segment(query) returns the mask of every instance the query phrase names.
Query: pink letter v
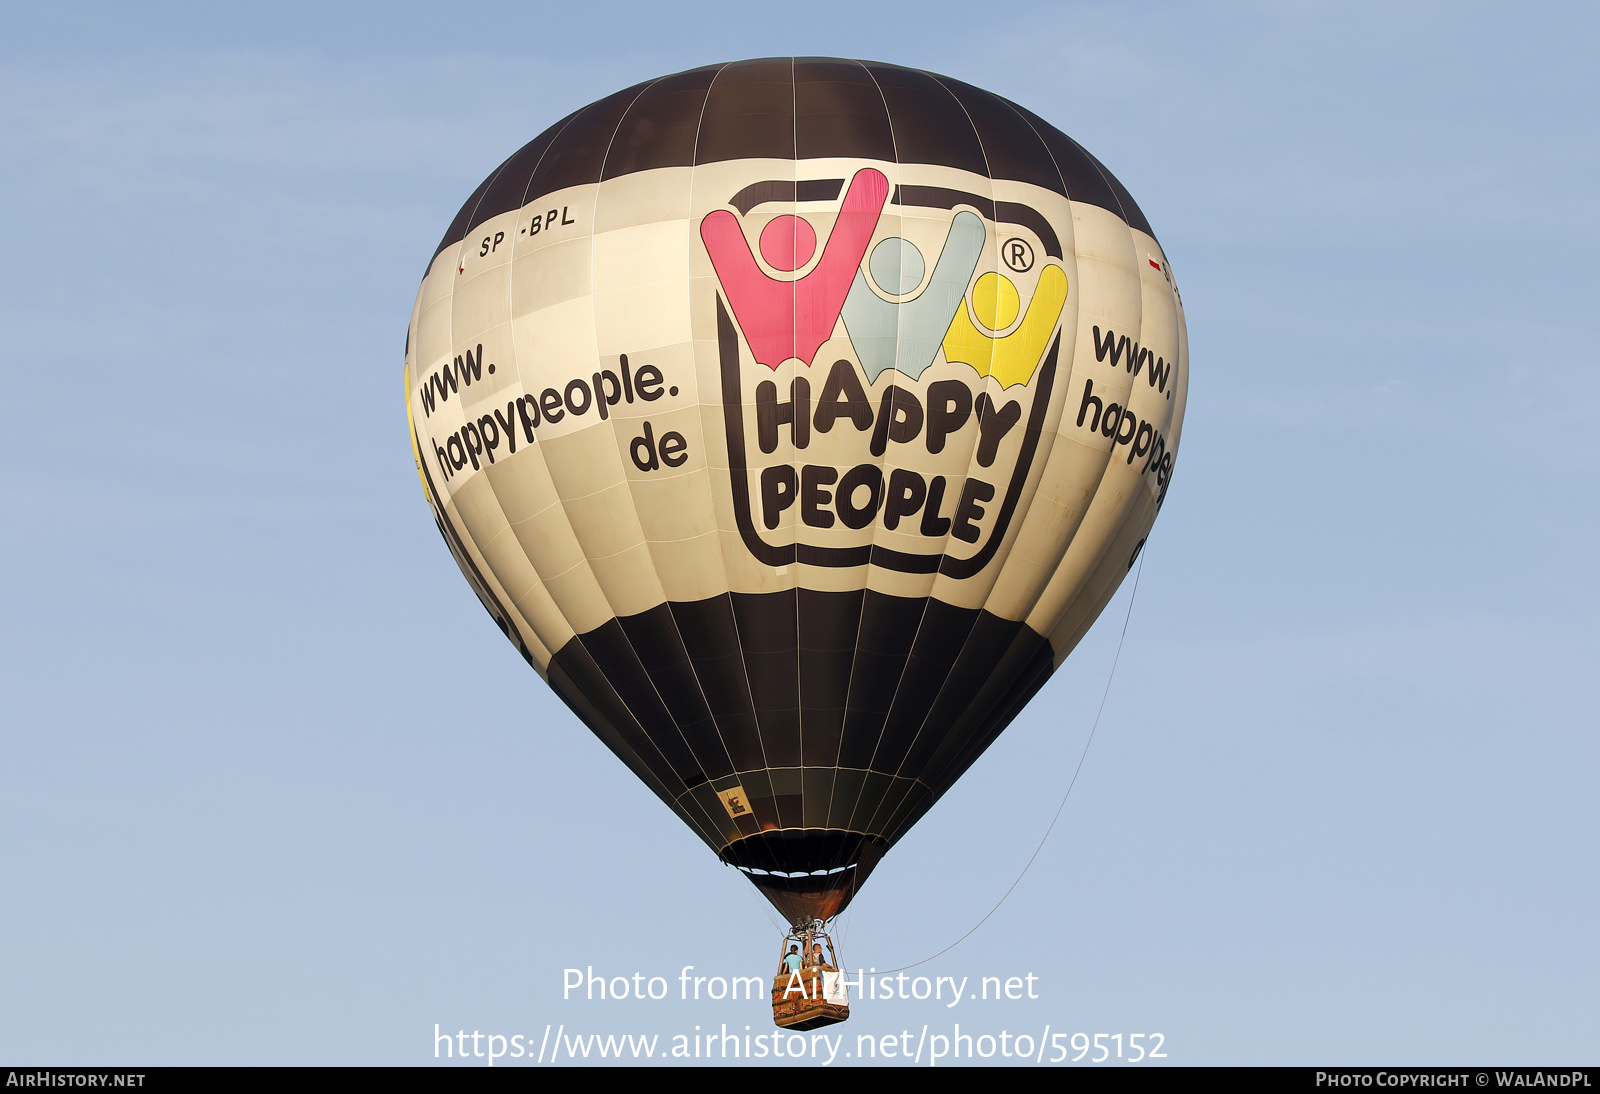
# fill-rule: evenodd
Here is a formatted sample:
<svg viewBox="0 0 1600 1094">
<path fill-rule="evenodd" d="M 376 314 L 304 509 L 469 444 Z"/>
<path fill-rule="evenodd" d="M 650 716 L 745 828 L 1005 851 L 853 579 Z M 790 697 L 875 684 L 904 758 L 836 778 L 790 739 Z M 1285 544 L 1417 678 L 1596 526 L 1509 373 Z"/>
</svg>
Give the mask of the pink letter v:
<svg viewBox="0 0 1600 1094">
<path fill-rule="evenodd" d="M 821 344 L 830 337 L 888 196 L 887 178 L 874 168 L 860 170 L 851 181 L 820 260 L 809 274 L 789 282 L 772 278 L 759 268 L 736 217 L 726 210 L 716 210 L 702 220 L 701 235 L 729 303 L 756 360 L 774 370 L 792 356 L 810 366 Z"/>
</svg>

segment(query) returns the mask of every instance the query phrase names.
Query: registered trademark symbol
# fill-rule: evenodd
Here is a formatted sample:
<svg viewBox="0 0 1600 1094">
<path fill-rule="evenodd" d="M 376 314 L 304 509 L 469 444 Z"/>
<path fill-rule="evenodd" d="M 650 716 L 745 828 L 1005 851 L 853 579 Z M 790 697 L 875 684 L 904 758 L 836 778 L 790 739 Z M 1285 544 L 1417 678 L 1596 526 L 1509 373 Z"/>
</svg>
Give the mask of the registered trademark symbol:
<svg viewBox="0 0 1600 1094">
<path fill-rule="evenodd" d="M 1016 236 L 1007 240 L 1002 247 L 1002 257 L 1008 267 L 1015 272 L 1025 272 L 1031 269 L 1034 263 L 1034 256 L 1032 246 L 1026 241 Z"/>
</svg>

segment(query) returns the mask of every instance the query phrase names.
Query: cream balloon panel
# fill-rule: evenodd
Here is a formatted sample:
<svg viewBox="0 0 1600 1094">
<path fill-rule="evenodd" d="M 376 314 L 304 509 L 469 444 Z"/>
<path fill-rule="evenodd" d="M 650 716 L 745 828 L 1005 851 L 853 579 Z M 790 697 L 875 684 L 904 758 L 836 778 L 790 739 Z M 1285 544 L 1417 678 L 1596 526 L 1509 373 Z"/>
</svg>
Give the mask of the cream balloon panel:
<svg viewBox="0 0 1600 1094">
<path fill-rule="evenodd" d="M 914 582 L 903 582 L 904 592 L 880 581 L 872 584 L 882 592 L 933 596 L 946 603 L 973 608 L 984 606 L 1011 619 L 1017 616 L 995 608 L 994 586 L 1009 574 L 1019 543 L 1027 551 L 1039 532 L 1029 533 L 1026 524 L 1042 484 L 1046 482 L 1061 413 L 1060 382 L 1072 367 L 1071 331 L 1075 328 L 1082 299 L 1077 287 L 1081 277 L 1070 203 L 1059 195 L 1022 183 L 973 177 L 963 182 L 997 201 L 1024 204 L 1041 212 L 1055 229 L 1062 252 L 1058 260 L 1038 260 L 1029 271 L 1020 272 L 1005 265 L 999 250 L 1012 228 L 1003 233 L 986 223 L 987 237 L 974 284 L 985 282 L 1013 285 L 1019 299 L 1013 304 L 1017 317 L 1007 324 L 977 315 L 977 289 L 959 311 L 956 322 L 971 332 L 973 319 L 1014 338 L 1028 319 L 1021 304 L 1041 299 L 1041 282 L 1059 268 L 1066 290 L 1058 321 L 1061 332 L 1056 387 L 1043 409 L 1038 445 L 1020 488 L 1016 512 L 998 546 L 992 561 L 972 577 L 958 578 L 940 571 L 923 588 Z M 956 466 L 931 468 L 931 473 L 946 471 L 952 484 L 985 475 L 979 427 L 975 424 L 957 434 Z M 1006 406 L 1009 386 L 997 367 L 982 381 L 981 390 L 995 406 Z M 1002 467 L 1021 456 L 1022 433 L 1014 429 L 1006 435 L 990 464 Z M 971 364 L 949 361 L 950 347 L 942 347 L 935 369 L 942 380 L 960 379 Z M 962 546 L 947 534 L 943 546 L 948 553 Z"/>
<path fill-rule="evenodd" d="M 664 600 L 698 600 L 727 591 L 721 533 L 714 497 L 715 476 L 708 448 L 691 312 L 690 255 L 693 243 L 689 215 L 692 169 L 677 168 L 608 180 L 599 186 L 595 247 L 596 294 L 595 323 L 601 364 L 614 372 L 625 393 L 614 409 L 613 453 L 627 485 L 627 499 L 638 518 L 648 556 L 641 561 L 653 571 L 662 594 L 644 609 Z"/>
<path fill-rule="evenodd" d="M 475 242 L 516 234 L 516 260 L 491 261 L 493 254 L 464 262 L 453 318 L 460 354 L 471 352 L 481 335 L 484 360 L 510 360 L 516 387 L 488 384 L 485 397 L 463 399 L 468 419 L 478 418 L 486 434 L 495 427 L 479 415 L 506 407 L 499 427 L 509 445 L 524 416 L 538 415 L 537 442 L 508 458 L 503 471 L 493 476 L 496 493 L 518 498 L 526 517 L 516 523 L 517 537 L 570 627 L 584 632 L 616 615 L 640 611 L 663 598 L 634 507 L 612 429 L 600 416 L 591 381 L 598 352 L 599 316 L 612 290 L 594 269 L 606 249 L 574 227 L 561 239 L 562 220 L 592 224 L 593 187 L 583 187 L 551 196 L 535 208 L 489 220 L 472 234 Z M 547 203 L 558 219 L 527 243 L 530 212 L 543 219 Z M 496 530 L 469 520 L 468 531 L 476 540 Z M 560 276 L 542 276 L 546 254 Z M 653 256 L 645 242 L 635 241 L 647 265 Z M 515 314 L 513 301 L 534 309 Z M 607 292 L 594 292 L 597 281 Z"/>
<path fill-rule="evenodd" d="M 727 591 L 870 587 L 900 595 L 925 595 L 1027 621 L 1045 634 L 1067 625 L 1078 584 L 1094 582 L 1126 527 L 1147 526 L 1154 516 L 1138 499 L 1139 464 L 1117 466 L 1134 445 L 1078 422 L 1079 394 L 1088 383 L 1101 406 L 1117 406 L 1175 438 L 1182 405 L 1095 348 L 1111 331 L 1174 361 L 1182 316 L 1164 276 L 1143 262 L 1143 248 L 1164 264 L 1158 247 L 1109 213 L 1021 185 L 965 176 L 962 187 L 1005 201 L 1026 200 L 1046 210 L 1061 237 L 1068 288 L 1057 377 L 1015 520 L 989 563 L 975 577 L 900 573 L 877 567 L 770 566 L 755 560 L 740 539 L 718 397 L 717 276 L 698 241 L 700 220 L 725 203 L 734 183 L 761 174 L 742 163 L 634 175 L 554 195 L 480 225 L 465 244 L 440 254 L 419 292 L 408 359 L 411 410 L 423 459 L 436 438 L 477 422 L 481 458 L 432 477 L 441 502 L 501 604 L 514 606 L 527 645 L 548 650 L 618 614 L 628 615 L 667 600 L 693 600 Z M 884 215 L 867 249 L 898 235 L 936 255 L 949 217 Z M 971 427 L 936 456 L 921 452 L 918 470 L 959 480 L 974 472 L 979 430 Z M 425 408 L 420 384 L 458 363 L 481 370 L 454 394 Z M 837 529 L 837 542 L 903 546 L 911 536 L 878 520 L 861 529 Z M 644 468 L 636 457 L 646 421 L 657 461 L 662 436 L 681 437 L 680 466 Z M 623 353 L 636 383 L 639 368 L 651 368 L 648 401 L 635 389 L 600 416 L 595 409 L 621 382 Z M 814 436 L 806 460 L 842 462 L 852 456 L 842 435 Z M 799 208 L 825 240 L 832 230 L 828 209 L 802 203 L 768 211 L 766 222 Z M 819 363 L 855 355 L 842 324 L 815 354 Z M 995 228 L 987 224 L 977 276 L 1001 271 Z M 530 444 L 517 417 L 529 398 L 543 399 L 536 441 Z M 780 389 L 818 373 L 791 359 L 770 375 Z M 889 385 L 913 387 L 899 371 L 884 371 L 866 393 L 875 405 Z M 1027 279 L 1007 270 L 1025 300 L 1038 293 L 1039 263 Z M 940 355 L 920 390 L 962 368 Z M 806 164 L 806 174 L 849 174 L 861 164 Z M 951 183 L 951 170 L 921 168 L 919 186 Z M 748 434 L 756 432 L 757 402 L 749 388 L 742 394 Z M 791 440 L 771 453 L 768 466 L 799 461 Z M 490 463 L 485 418 L 504 428 Z M 982 388 L 998 406 L 1007 386 L 991 375 Z M 798 512 L 791 506 L 773 532 L 795 534 Z M 887 480 L 902 463 L 891 443 L 881 463 Z M 529 238 L 527 227 L 558 209 L 555 225 Z M 916 175 L 920 169 L 884 164 L 884 174 Z M 434 448 L 438 469 L 461 456 Z M 772 163 L 771 176 L 796 172 L 795 163 Z M 1173 388 L 1187 383 L 1178 360 Z M 582 235 L 585 218 L 603 231 Z M 506 451 L 520 430 L 519 451 Z"/>
<path fill-rule="evenodd" d="M 537 435 L 558 497 L 539 519 L 568 526 L 588 563 L 588 581 L 579 569 L 561 601 L 580 632 L 616 615 L 631 615 L 675 597 L 714 594 L 700 562 L 715 553 L 716 529 L 705 465 L 689 459 L 643 480 L 629 456 L 629 442 L 649 420 L 654 430 L 683 439 L 685 454 L 702 452 L 687 314 L 687 170 L 660 171 L 654 189 L 632 176 L 601 185 L 585 201 L 545 199 L 531 213 L 546 216 L 559 205 L 582 229 L 591 208 L 594 234 L 560 241 L 561 222 L 541 233 L 548 242 L 519 255 L 513 283 L 518 309 L 514 318 L 519 369 L 529 394 L 540 393 L 542 418 Z M 555 277 L 540 268 L 547 254 L 562 268 Z M 634 356 L 633 372 L 621 363 L 629 349 Z M 679 380 L 666 387 L 663 376 Z"/>
<path fill-rule="evenodd" d="M 1070 211 L 1079 283 L 1069 297 L 1077 300 L 1078 308 L 1062 326 L 1063 360 L 1055 398 L 1050 447 L 1011 552 L 985 608 L 1007 619 L 1025 618 L 1055 574 L 1097 492 L 1113 441 L 1076 425 L 1069 394 L 1090 375 L 1124 401 L 1132 379 L 1096 361 L 1091 333 L 1094 326 L 1114 326 L 1126 330 L 1139 324 L 1142 306 L 1129 231 L 1120 219 L 1098 207 L 1074 203 Z"/>
<path fill-rule="evenodd" d="M 645 501 L 635 497 L 622 457 L 640 412 L 624 404 L 602 420 L 592 382 L 604 340 L 628 344 L 644 330 L 658 370 L 693 358 L 686 343 L 683 209 L 676 223 L 636 225 L 610 214 L 611 232 L 561 236 L 565 221 L 591 223 L 596 205 L 594 187 L 578 187 L 481 224 L 462 247 L 440 255 L 419 298 L 420 324 L 431 337 L 414 339 L 435 376 L 453 366 L 462 385 L 453 402 L 437 387 L 432 407 L 425 407 L 413 383 L 412 417 L 448 434 L 477 422 L 476 444 L 456 445 L 438 461 L 447 513 L 507 587 L 520 615 L 556 649 L 574 633 L 660 603 L 668 595 L 656 574 L 675 574 L 674 596 L 711 595 L 718 590 L 702 579 L 697 589 L 674 559 L 704 563 L 707 537 L 716 537 L 705 467 L 688 467 L 637 486 Z M 686 433 L 697 450 L 698 419 L 692 382 L 687 392 L 651 390 L 665 432 Z M 674 528 L 655 528 L 657 542 L 647 548 L 638 512 L 664 513 Z M 537 441 L 508 452 L 528 413 L 538 413 Z M 445 353 L 435 331 L 447 320 L 455 333 Z M 439 278 L 456 280 L 449 298 L 435 287 Z M 542 231 L 530 238 L 529 225 L 552 214 Z M 459 367 L 477 365 L 467 386 Z M 444 465 L 464 459 L 471 464 L 451 471 Z M 494 461 L 487 435 L 497 428 Z M 660 567 L 651 547 L 668 556 Z"/>
<path fill-rule="evenodd" d="M 529 388 L 538 393 L 538 372 L 528 368 L 528 355 L 501 354 L 512 324 L 502 322 L 482 333 L 485 361 L 496 357 L 512 366 L 499 370 L 517 376 L 513 386 L 491 385 L 491 398 L 465 402 L 467 419 L 476 420 L 486 450 L 496 428 L 503 434 L 500 460 L 483 463 L 481 474 L 469 476 L 454 498 L 464 534 L 482 549 L 498 579 L 514 591 L 530 590 L 512 600 L 538 633 L 562 635 L 598 626 L 613 614 L 606 602 L 603 578 L 607 565 L 638 538 L 636 521 L 630 526 L 627 513 L 607 513 L 611 521 L 586 527 L 571 514 L 605 510 L 611 478 L 604 459 L 570 459 L 586 440 L 585 435 L 551 436 L 531 445 L 523 434 L 520 452 L 506 452 L 521 425 L 513 405 Z M 494 295 L 482 302 L 470 301 L 484 311 L 509 307 L 507 292 L 493 283 Z M 530 588 L 529 576 L 542 577 L 542 590 Z M 487 420 L 504 406 L 505 422 Z M 463 322 L 470 339 L 474 327 Z M 471 314 L 464 306 L 457 315 Z M 559 648 L 553 637 L 546 644 Z M 458 289 L 458 302 L 467 295 Z"/>
<path fill-rule="evenodd" d="M 490 263 L 474 263 L 468 277 L 468 244 L 446 249 L 435 258 L 419 292 L 407 363 L 409 411 L 425 486 L 461 567 L 495 616 L 514 628 L 535 666 L 543 674 L 551 656 L 574 632 L 544 586 L 540 573 L 558 574 L 565 568 L 548 564 L 540 571 L 529 560 L 539 556 L 518 547 L 518 535 L 535 526 L 547 536 L 564 530 L 562 526 L 526 521 L 540 492 L 532 468 L 542 468 L 542 456 L 530 446 L 510 457 L 524 474 L 509 476 L 508 460 L 480 461 L 484 475 L 462 474 L 468 467 L 455 471 L 438 438 L 459 437 L 471 414 L 489 401 L 484 397 L 516 390 L 516 371 L 501 353 L 494 334 L 504 335 L 504 315 L 490 286 L 503 279 L 499 254 Z M 455 370 L 454 310 L 458 288 L 463 288 L 466 306 L 489 318 L 479 321 L 491 338 L 486 348 L 507 364 L 491 375 L 482 372 L 489 354 L 478 354 L 477 341 L 466 347 L 479 371 L 474 393 Z"/>
<path fill-rule="evenodd" d="M 433 471 L 423 453 L 424 422 L 429 422 L 437 432 L 446 424 L 455 433 L 466 420 L 459 398 L 454 405 L 436 403 L 432 412 L 425 414 L 418 378 L 438 374 L 451 360 L 450 320 L 455 272 L 462 248 L 452 247 L 437 255 L 419 290 L 407 338 L 406 371 L 408 410 L 419 473 L 426 495 L 446 533 L 447 544 L 461 569 L 492 615 L 511 627 L 536 668 L 543 674 L 554 651 L 571 636 L 571 630 L 541 591 L 536 573 L 531 587 L 526 581 L 530 569 L 525 555 L 519 566 L 515 557 L 506 557 L 503 541 L 496 544 L 501 568 L 524 579 L 524 589 L 508 588 L 496 575 L 494 566 L 472 537 L 456 534 L 465 524 L 456 501 L 446 492 L 443 465 Z M 489 483 L 485 479 L 479 491 L 487 494 Z M 438 422 L 431 422 L 432 413 L 439 414 Z"/>
<path fill-rule="evenodd" d="M 799 588 L 828 591 L 852 591 L 862 588 L 870 567 L 817 567 L 798 562 L 771 566 L 753 557 L 742 536 L 734 495 L 735 462 L 728 448 L 717 309 L 723 287 L 701 237 L 705 217 L 727 208 L 732 197 L 757 180 L 780 180 L 794 184 L 804 179 L 831 178 L 848 179 L 864 165 L 857 160 L 752 160 L 704 164 L 695 168 L 688 257 L 691 273 L 689 312 L 695 334 L 696 372 L 703 414 L 703 435 L 712 476 L 712 500 L 718 520 L 720 550 L 714 561 L 721 569 L 719 591 L 766 593 Z M 753 261 L 781 277 L 803 277 L 817 269 L 840 217 L 837 200 L 781 201 L 746 206 L 740 225 Z M 769 224 L 781 216 L 802 216 L 816 236 L 816 252 L 792 271 L 774 271 L 766 264 L 758 241 Z M 840 437 L 813 433 L 806 455 L 796 452 L 791 431 L 781 429 L 775 450 L 763 458 L 770 465 L 826 461 L 839 447 Z M 820 389 L 815 367 L 791 358 L 751 379 L 771 382 L 786 401 L 796 379 Z M 815 362 L 826 362 L 855 356 L 848 336 L 839 323 L 816 351 Z M 740 392 L 747 435 L 755 436 L 757 407 L 755 382 Z M 779 535 L 793 535 L 798 510 L 785 512 L 773 532 Z M 876 161 L 871 165 L 893 181 L 900 179 L 900 166 Z"/>
<path fill-rule="evenodd" d="M 453 246 L 441 252 L 433 261 L 419 288 L 408 346 L 408 361 L 416 378 L 426 376 L 449 360 L 452 348 L 450 318 L 450 307 L 454 278 L 444 271 L 455 269 L 457 248 Z M 420 400 L 415 385 L 408 381 L 408 400 L 418 402 L 413 411 L 420 413 Z"/>
<path fill-rule="evenodd" d="M 1115 447 L 1085 517 L 1045 591 L 1028 616 L 1029 627 L 1050 638 L 1056 665 L 1061 665 L 1119 587 L 1151 529 L 1164 496 L 1181 433 L 1188 388 L 1188 350 L 1186 326 L 1164 253 L 1150 236 L 1136 230 L 1129 232 L 1137 252 L 1146 257 L 1140 273 L 1143 301 L 1140 341 L 1171 362 L 1172 372 L 1165 382 L 1150 383 L 1150 362 L 1144 362 L 1138 375 L 1123 367 L 1133 380 L 1123 412 L 1139 424 L 1152 424 L 1152 449 L 1135 456 L 1133 441 Z M 1084 415 L 1085 425 L 1091 424 L 1097 409 L 1092 403 Z M 1078 410 L 1083 410 L 1085 387 L 1079 384 Z M 1077 413 L 1069 402 L 1068 412 L 1075 424 Z M 1106 351 L 1108 362 L 1116 349 Z M 1170 358 L 1158 352 L 1169 348 Z"/>
</svg>

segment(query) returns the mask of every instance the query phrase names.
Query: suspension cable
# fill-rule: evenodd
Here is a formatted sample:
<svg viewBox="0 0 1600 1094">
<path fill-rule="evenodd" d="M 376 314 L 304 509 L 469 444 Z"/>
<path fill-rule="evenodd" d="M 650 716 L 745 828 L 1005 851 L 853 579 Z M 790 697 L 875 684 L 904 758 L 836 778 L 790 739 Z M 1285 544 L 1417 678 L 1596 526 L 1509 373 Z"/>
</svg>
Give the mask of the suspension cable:
<svg viewBox="0 0 1600 1094">
<path fill-rule="evenodd" d="M 1113 662 L 1096 716 L 1076 767 L 1054 815 L 1039 843 L 1016 879 L 995 904 L 975 925 L 949 945 L 926 958 L 899 968 L 872 972 L 867 975 L 882 975 L 898 973 L 920 966 L 952 950 L 973 934 L 996 913 L 1020 883 L 1038 857 L 1059 819 L 1086 760 L 1087 754 L 1101 720 L 1124 644 L 1143 568 L 1145 553 L 1141 551 L 1139 565 Z"/>
</svg>

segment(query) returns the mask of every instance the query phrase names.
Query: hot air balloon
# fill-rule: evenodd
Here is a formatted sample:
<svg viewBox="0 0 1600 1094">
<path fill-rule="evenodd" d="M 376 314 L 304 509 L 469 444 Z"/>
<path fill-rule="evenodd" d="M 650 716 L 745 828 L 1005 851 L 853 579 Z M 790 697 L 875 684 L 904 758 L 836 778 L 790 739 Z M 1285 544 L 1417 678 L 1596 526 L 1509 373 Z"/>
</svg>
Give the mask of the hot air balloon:
<svg viewBox="0 0 1600 1094">
<path fill-rule="evenodd" d="M 982 754 L 1074 648 L 1128 573 L 1166 495 L 1178 446 L 1189 373 L 1183 307 L 1167 260 L 1138 206 L 1110 172 L 1075 142 L 1020 105 L 956 80 L 891 64 L 796 57 L 714 65 L 644 82 L 575 111 L 515 152 L 465 202 L 428 265 L 410 322 L 404 367 L 414 454 L 429 506 L 456 562 L 498 626 L 578 718 L 724 862 L 742 872 L 793 925 L 824 923 L 844 909 L 884 855 Z"/>
</svg>

